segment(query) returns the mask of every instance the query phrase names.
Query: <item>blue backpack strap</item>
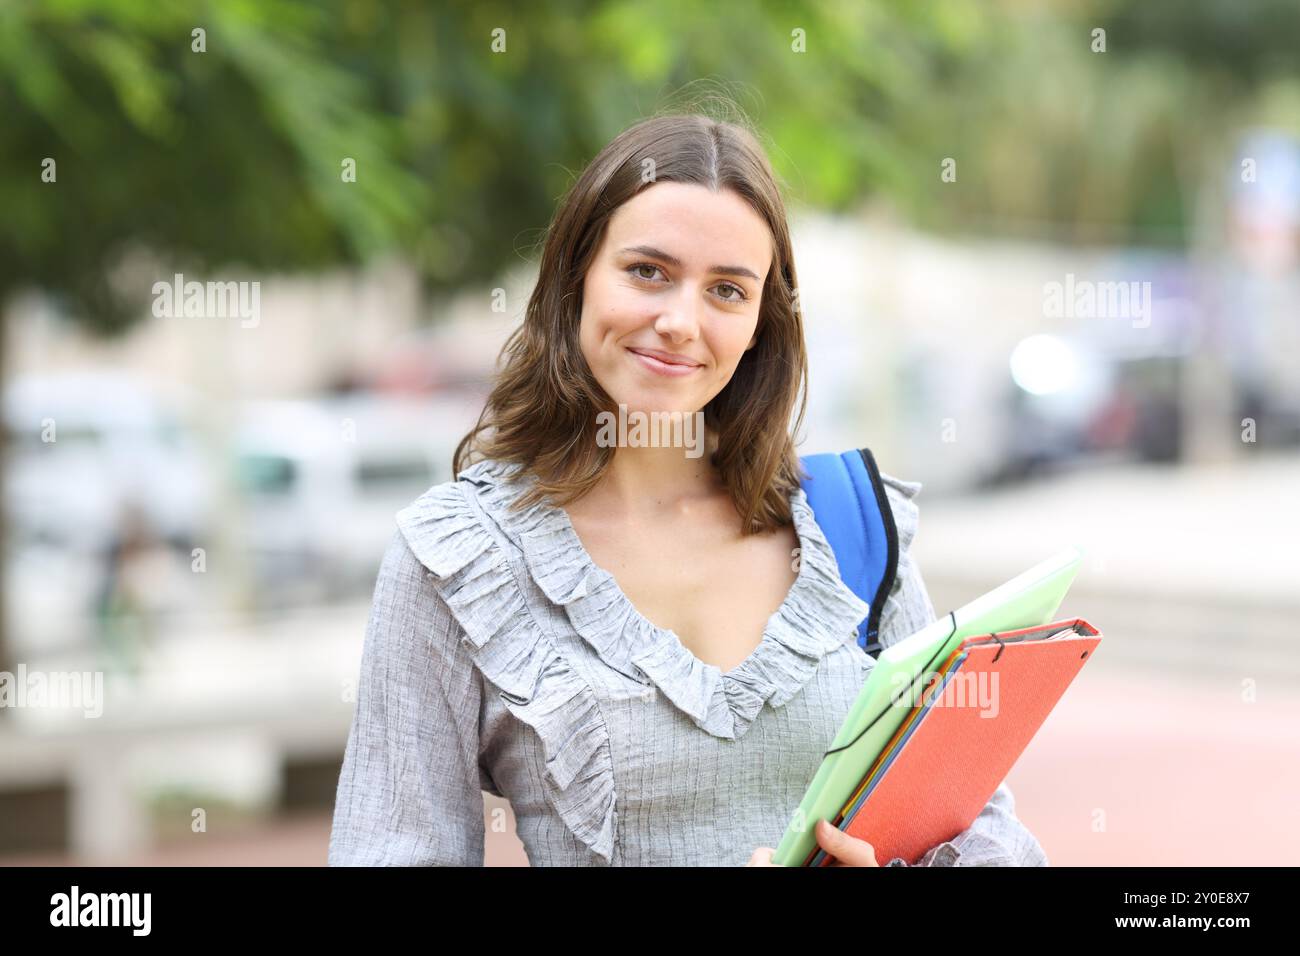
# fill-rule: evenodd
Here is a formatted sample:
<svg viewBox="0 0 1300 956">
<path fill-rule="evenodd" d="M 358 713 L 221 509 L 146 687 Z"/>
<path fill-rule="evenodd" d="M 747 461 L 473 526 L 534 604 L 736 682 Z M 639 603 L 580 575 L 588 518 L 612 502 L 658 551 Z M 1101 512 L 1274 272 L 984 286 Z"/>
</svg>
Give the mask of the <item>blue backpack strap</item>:
<svg viewBox="0 0 1300 956">
<path fill-rule="evenodd" d="M 871 657 L 876 657 L 881 649 L 878 635 L 881 612 L 896 577 L 898 557 L 897 531 L 878 467 L 869 449 L 863 448 L 837 454 L 827 453 L 801 456 L 800 460 L 807 475 L 802 485 L 819 525 L 833 550 L 843 579 L 857 596 L 870 605 L 869 614 L 858 627 L 858 643 Z"/>
</svg>

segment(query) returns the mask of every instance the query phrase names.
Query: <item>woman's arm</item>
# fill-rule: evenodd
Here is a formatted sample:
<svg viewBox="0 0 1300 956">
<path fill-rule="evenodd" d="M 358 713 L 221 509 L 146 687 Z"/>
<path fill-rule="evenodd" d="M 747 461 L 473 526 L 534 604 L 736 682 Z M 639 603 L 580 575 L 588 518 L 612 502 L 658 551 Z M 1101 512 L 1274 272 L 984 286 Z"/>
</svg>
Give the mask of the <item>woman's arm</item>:
<svg viewBox="0 0 1300 956">
<path fill-rule="evenodd" d="M 485 833 L 478 761 L 478 719 L 481 691 L 471 664 L 459 641 L 459 625 L 433 587 L 429 574 L 397 531 L 389 545 L 380 567 L 364 641 L 355 711 L 339 780 L 328 857 L 329 865 L 482 865 Z"/>
</svg>

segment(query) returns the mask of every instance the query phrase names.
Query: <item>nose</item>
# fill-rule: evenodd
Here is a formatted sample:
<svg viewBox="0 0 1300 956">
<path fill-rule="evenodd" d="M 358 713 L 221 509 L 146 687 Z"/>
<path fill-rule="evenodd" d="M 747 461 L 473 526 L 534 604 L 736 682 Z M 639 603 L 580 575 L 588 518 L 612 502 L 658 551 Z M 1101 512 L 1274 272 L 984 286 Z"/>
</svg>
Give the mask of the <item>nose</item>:
<svg viewBox="0 0 1300 956">
<path fill-rule="evenodd" d="M 665 310 L 659 314 L 655 322 L 655 330 L 675 343 L 688 341 L 698 337 L 700 326 L 700 313 L 704 306 L 694 288 L 688 283 L 684 283 Z"/>
</svg>

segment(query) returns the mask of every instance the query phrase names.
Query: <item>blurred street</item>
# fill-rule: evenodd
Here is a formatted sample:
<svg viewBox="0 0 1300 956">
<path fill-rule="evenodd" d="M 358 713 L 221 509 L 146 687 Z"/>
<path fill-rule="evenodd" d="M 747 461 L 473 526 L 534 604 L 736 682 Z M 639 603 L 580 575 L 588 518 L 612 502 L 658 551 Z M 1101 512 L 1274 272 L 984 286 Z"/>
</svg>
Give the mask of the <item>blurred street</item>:
<svg viewBox="0 0 1300 956">
<path fill-rule="evenodd" d="M 1300 646 L 1287 626 L 1300 608 L 1293 558 L 1285 552 L 1271 555 L 1277 566 L 1258 559 L 1274 539 L 1296 540 L 1300 523 L 1291 490 L 1300 482 L 1300 456 L 1269 458 L 1229 471 L 1128 467 L 1093 476 L 1069 475 L 1008 494 L 925 499 L 916 553 L 938 614 L 999 583 L 1059 545 L 1077 541 L 1091 552 L 1058 617 L 1082 616 L 1103 630 L 1103 643 L 1009 776 L 1019 816 L 1041 841 L 1053 865 L 1284 865 L 1300 855 L 1300 832 L 1285 824 L 1300 797 Z M 327 703 L 357 663 L 368 604 L 356 601 L 325 615 L 314 615 L 268 639 L 258 681 L 287 711 L 259 717 L 258 727 L 293 726 L 289 711 L 331 715 L 281 732 L 301 749 L 330 752 L 346 732 L 351 705 Z M 272 826 L 248 824 L 226 838 L 213 833 L 187 835 L 122 860 L 135 863 L 229 865 L 265 863 L 323 865 L 330 820 L 325 812 L 304 810 Z M 239 669 L 221 670 L 219 648 L 238 662 L 238 636 L 212 635 L 174 643 L 180 657 L 163 674 L 197 673 L 186 660 L 205 660 L 206 685 L 190 685 L 205 698 L 221 688 L 238 700 Z M 485 794 L 488 865 L 527 865 L 514 833 L 491 833 L 491 810 L 509 804 Z M 0 858 L 2 864 L 72 862 L 65 854 L 19 854 Z M 1233 522 L 1217 521 L 1227 484 L 1236 498 Z M 0 767 L 15 740 L 0 724 Z M 1091 544 L 1125 540 L 1125 549 L 1092 553 Z M 113 728 L 110 720 L 105 739 L 130 740 L 130 727 Z M 1124 524 L 1140 518 L 1147 533 L 1123 535 Z M 1176 519 L 1184 514 L 1208 516 L 1195 526 Z M 995 541 L 982 532 L 999 527 Z"/>
<path fill-rule="evenodd" d="M 1300 642 L 1291 638 L 1289 626 L 1300 612 L 1300 561 L 1292 546 L 1300 532 L 1300 455 L 1279 453 L 1232 465 L 1173 468 L 1145 466 L 1074 471 L 1014 488 L 968 496 L 929 499 L 924 489 L 918 498 L 921 516 L 915 551 L 937 610 L 942 613 L 1059 548 L 1075 543 L 1084 550 L 1085 561 L 1061 609 L 1061 617 L 1081 616 L 1095 622 L 1105 633 L 1098 660 L 1173 678 L 1213 676 L 1237 684 L 1248 678 L 1264 684 L 1300 689 Z"/>
</svg>

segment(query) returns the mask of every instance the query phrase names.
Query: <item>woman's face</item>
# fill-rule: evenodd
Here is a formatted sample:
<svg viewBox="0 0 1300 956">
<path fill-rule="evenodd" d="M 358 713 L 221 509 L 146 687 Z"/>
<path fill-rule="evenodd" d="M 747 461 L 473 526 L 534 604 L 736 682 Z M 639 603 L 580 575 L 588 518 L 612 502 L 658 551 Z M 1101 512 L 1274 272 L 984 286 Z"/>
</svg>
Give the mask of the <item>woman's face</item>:
<svg viewBox="0 0 1300 956">
<path fill-rule="evenodd" d="M 772 260 L 773 239 L 765 222 L 746 201 L 730 190 L 716 193 L 700 185 L 665 182 L 648 187 L 614 211 L 584 282 L 580 334 L 581 349 L 597 380 L 615 403 L 624 404 L 631 410 L 693 413 L 700 410 L 725 387 L 746 350 L 755 344 L 762 289 Z"/>
</svg>

